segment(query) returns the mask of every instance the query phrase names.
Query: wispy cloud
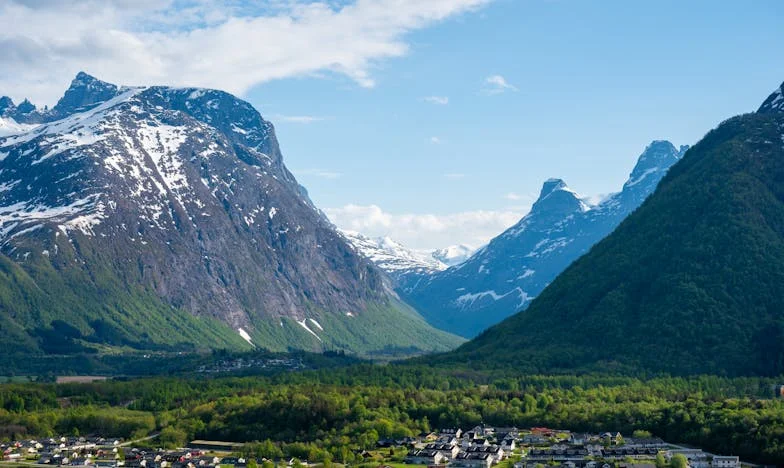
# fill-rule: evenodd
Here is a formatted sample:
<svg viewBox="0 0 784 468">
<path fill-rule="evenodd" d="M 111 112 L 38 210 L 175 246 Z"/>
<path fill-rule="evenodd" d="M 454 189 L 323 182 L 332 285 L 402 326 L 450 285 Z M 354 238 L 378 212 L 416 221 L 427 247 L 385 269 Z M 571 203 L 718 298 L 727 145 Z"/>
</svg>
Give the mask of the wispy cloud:
<svg viewBox="0 0 784 468">
<path fill-rule="evenodd" d="M 507 81 L 502 75 L 492 75 L 485 78 L 481 92 L 487 95 L 494 95 L 503 93 L 509 91 L 519 91 L 516 87 L 507 82 Z"/>
<path fill-rule="evenodd" d="M 339 172 L 321 169 L 313 168 L 311 169 L 306 169 L 302 170 L 294 171 L 296 175 L 312 176 L 321 178 L 326 179 L 336 179 L 341 178 L 343 174 Z"/>
<path fill-rule="evenodd" d="M 305 115 L 294 116 L 286 115 L 274 115 L 270 118 L 274 121 L 272 122 L 277 121 L 291 123 L 295 123 L 308 124 L 323 121 L 329 119 L 326 117 L 315 116 Z"/>
<path fill-rule="evenodd" d="M 519 194 L 513 192 L 509 192 L 503 196 L 504 199 L 512 201 L 518 201 L 524 198 L 523 197 L 523 196 Z"/>
<path fill-rule="evenodd" d="M 3 52 L 3 69 L 14 73 L 0 73 L 0 90 L 16 98 L 29 97 L 41 104 L 53 104 L 79 69 L 119 84 L 164 84 L 220 88 L 241 95 L 257 84 L 281 78 L 337 74 L 344 76 L 363 87 L 373 87 L 376 82 L 372 72 L 382 60 L 406 55 L 409 51 L 408 34 L 458 15 L 476 11 L 493 0 L 277 0 L 270 2 L 224 2 L 216 0 L 177 1 L 173 0 L 56 0 L 4 0 L 0 4 L 0 46 Z"/>
<path fill-rule="evenodd" d="M 428 140 L 431 144 L 441 144 L 442 142 L 442 141 L 439 137 L 435 136 L 431 136 Z"/>
<path fill-rule="evenodd" d="M 449 98 L 445 96 L 429 96 L 424 98 L 423 97 L 423 101 L 433 104 L 440 105 L 447 105 L 449 102 Z"/>
<path fill-rule="evenodd" d="M 516 223 L 526 213 L 522 211 L 497 211 L 489 210 L 471 211 L 443 214 L 421 213 L 390 213 L 375 205 L 360 205 L 350 204 L 342 207 L 324 210 L 332 222 L 342 229 L 360 232 L 370 236 L 388 236 L 414 249 L 426 249 L 441 248 L 449 245 L 464 244 L 477 246 L 482 245 Z"/>
<path fill-rule="evenodd" d="M 466 177 L 467 176 L 463 173 L 447 173 L 443 174 L 443 177 L 448 179 L 455 180 L 462 179 Z"/>
</svg>

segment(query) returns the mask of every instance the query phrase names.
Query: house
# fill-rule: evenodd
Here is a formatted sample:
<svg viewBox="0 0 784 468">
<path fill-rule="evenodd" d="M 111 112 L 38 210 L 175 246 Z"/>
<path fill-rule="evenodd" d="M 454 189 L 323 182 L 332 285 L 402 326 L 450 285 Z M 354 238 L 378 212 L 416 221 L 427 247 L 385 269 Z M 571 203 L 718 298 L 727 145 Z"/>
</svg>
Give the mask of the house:
<svg viewBox="0 0 784 468">
<path fill-rule="evenodd" d="M 712 468 L 739 468 L 740 464 L 739 457 L 735 456 L 713 456 L 711 463 Z"/>
<path fill-rule="evenodd" d="M 444 444 L 439 444 L 433 443 L 425 446 L 425 450 L 431 451 L 434 450 L 442 454 L 445 458 L 449 459 L 453 459 L 460 452 L 460 448 L 456 445 Z"/>
<path fill-rule="evenodd" d="M 435 443 L 440 444 L 446 444 L 453 445 L 455 446 L 459 444 L 459 440 L 456 437 L 452 436 L 440 436 L 435 442 Z"/>
<path fill-rule="evenodd" d="M 574 445 L 583 445 L 593 440 L 593 435 L 586 433 L 571 433 L 569 438 L 569 442 Z"/>
<path fill-rule="evenodd" d="M 622 435 L 617 431 L 615 434 L 608 432 L 601 434 L 600 438 L 602 442 L 608 445 L 619 445 L 623 443 L 623 439 Z"/>
<path fill-rule="evenodd" d="M 516 447 L 516 441 L 514 438 L 507 436 L 507 437 L 500 441 L 500 447 L 506 452 L 512 452 Z"/>
<path fill-rule="evenodd" d="M 405 463 L 409 464 L 426 465 L 439 465 L 446 462 L 449 459 L 440 452 L 436 450 L 426 450 L 415 450 L 409 451 L 405 459 Z"/>
<path fill-rule="evenodd" d="M 671 460 L 674 455 L 679 454 L 685 456 L 688 462 L 690 468 L 711 468 L 711 463 L 708 454 L 699 449 L 678 449 L 676 450 L 670 450 L 665 453 L 665 457 L 668 461 Z"/>
<path fill-rule="evenodd" d="M 449 436 L 458 439 L 462 436 L 463 432 L 462 429 L 458 428 L 446 428 L 448 429 L 443 429 L 439 431 L 440 435 L 443 436 Z"/>
<path fill-rule="evenodd" d="M 216 456 L 200 456 L 197 461 L 197 466 L 203 467 L 206 466 L 216 466 L 220 464 L 221 459 Z"/>
<path fill-rule="evenodd" d="M 488 454 L 493 457 L 494 464 L 504 459 L 506 454 L 502 448 L 493 444 L 492 446 L 480 446 L 470 447 L 465 453 L 483 453 Z"/>
<path fill-rule="evenodd" d="M 485 453 L 474 452 L 472 453 L 460 453 L 450 464 L 449 466 L 465 468 L 490 468 L 495 462 L 491 454 Z"/>
<path fill-rule="evenodd" d="M 394 439 L 386 438 L 382 438 L 384 439 L 379 439 L 376 445 L 380 448 L 387 448 L 395 446 L 396 444 Z"/>
<path fill-rule="evenodd" d="M 485 447 L 490 446 L 490 444 L 488 440 L 483 438 L 476 438 L 478 439 L 474 439 L 469 443 L 469 447 Z"/>
<path fill-rule="evenodd" d="M 548 438 L 540 434 L 536 434 L 532 433 L 533 434 L 528 434 L 522 437 L 522 443 L 529 445 L 539 445 L 546 444 L 549 440 Z"/>
</svg>

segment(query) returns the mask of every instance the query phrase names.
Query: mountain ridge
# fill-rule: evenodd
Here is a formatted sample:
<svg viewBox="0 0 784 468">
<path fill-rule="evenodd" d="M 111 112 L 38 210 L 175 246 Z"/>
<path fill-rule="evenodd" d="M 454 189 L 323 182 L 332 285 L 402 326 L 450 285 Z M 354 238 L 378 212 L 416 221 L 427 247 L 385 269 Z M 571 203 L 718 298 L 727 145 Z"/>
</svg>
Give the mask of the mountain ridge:
<svg viewBox="0 0 784 468">
<path fill-rule="evenodd" d="M 611 195 L 595 206 L 590 206 L 561 179 L 551 178 L 543 183 L 540 195 L 528 214 L 458 266 L 405 282 L 399 289 L 401 296 L 414 305 L 432 325 L 463 336 L 471 337 L 523 308 L 562 271 L 595 243 L 608 234 L 653 191 L 670 166 L 680 159 L 688 147 L 675 148 L 669 141 L 655 139 L 641 154 L 621 191 Z"/>
<path fill-rule="evenodd" d="M 110 329 L 138 348 L 177 336 L 178 326 L 166 322 L 167 313 L 193 323 L 193 333 L 179 343 L 210 347 L 247 346 L 246 333 L 256 345 L 278 350 L 335 348 L 361 352 L 414 348 L 423 350 L 445 349 L 460 341 L 430 327 L 392 292 L 384 276 L 373 265 L 357 255 L 311 201 L 284 164 L 273 127 L 250 104 L 222 91 L 196 88 L 144 87 L 116 87 L 81 72 L 52 110 L 7 107 L 0 118 L 19 118 L 25 131 L 0 138 L 0 252 L 12 262 L 13 275 L 31 280 L 51 296 L 53 287 L 78 297 L 76 284 L 85 283 L 85 304 L 71 312 L 63 311 L 48 297 L 46 307 L 34 307 L 13 326 L 28 331 L 36 321 L 47 331 L 54 321 L 63 319 L 82 333 L 75 341 L 99 340 L 102 329 Z M 154 314 L 136 325 L 123 317 L 142 294 Z M 203 328 L 220 329 L 221 341 L 194 338 L 212 334 Z M 9 296 L 2 309 L 13 310 L 21 305 Z M 103 304 L 108 300 L 115 304 L 109 313 Z"/>
</svg>

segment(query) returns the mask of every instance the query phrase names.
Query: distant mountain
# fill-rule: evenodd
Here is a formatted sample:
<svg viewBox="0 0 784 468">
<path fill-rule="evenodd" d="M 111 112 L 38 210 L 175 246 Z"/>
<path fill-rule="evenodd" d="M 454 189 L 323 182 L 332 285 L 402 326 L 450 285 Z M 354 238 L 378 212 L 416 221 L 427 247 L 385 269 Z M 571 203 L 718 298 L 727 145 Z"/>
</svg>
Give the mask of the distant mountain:
<svg viewBox="0 0 784 468">
<path fill-rule="evenodd" d="M 447 247 L 442 249 L 438 249 L 432 252 L 431 256 L 442 263 L 450 267 L 458 265 L 467 260 L 476 250 L 473 248 L 464 244 L 460 244 Z"/>
<path fill-rule="evenodd" d="M 474 251 L 471 247 L 464 245 L 457 245 L 435 250 L 413 250 L 408 248 L 388 237 L 371 238 L 352 231 L 342 231 L 349 243 L 354 246 L 358 253 L 372 262 L 387 274 L 392 280 L 392 286 L 399 291 L 407 291 L 419 282 L 428 277 L 455 265 L 462 263 Z"/>
<path fill-rule="evenodd" d="M 729 119 L 710 132 L 672 168 L 651 197 L 607 237 L 565 271 L 533 301 L 528 310 L 498 324 L 452 354 L 441 356 L 440 361 L 471 362 L 478 366 L 506 363 L 526 371 L 541 372 L 607 369 L 635 372 L 666 372 L 678 374 L 781 375 L 784 371 L 784 84 L 763 103 L 758 112 Z"/>
<path fill-rule="evenodd" d="M 470 337 L 524 308 L 566 267 L 614 229 L 628 214 L 635 210 L 656 187 L 669 168 L 681 158 L 687 147 L 675 148 L 669 141 L 654 141 L 643 152 L 622 190 L 606 198 L 596 206 L 591 206 L 560 179 L 550 179 L 543 184 L 539 197 L 528 215 L 459 265 L 405 284 L 399 291 L 434 326 L 463 336 Z"/>
<path fill-rule="evenodd" d="M 371 238 L 352 231 L 341 231 L 350 243 L 357 249 L 360 254 L 371 261 L 395 279 L 400 276 L 410 274 L 428 274 L 446 269 L 447 265 L 436 259 L 433 255 L 426 252 L 417 252 L 407 248 L 388 237 Z"/>
<path fill-rule="evenodd" d="M 239 348 L 255 345 L 274 349 L 344 349 L 364 354 L 445 350 L 460 340 L 432 328 L 393 293 L 384 274 L 357 253 L 315 207 L 284 164 L 273 127 L 250 104 L 224 92 L 208 89 L 156 87 L 121 88 L 80 72 L 54 108 L 40 110 L 27 101 L 17 105 L 6 97 L 0 103 L 0 226 L 0 349 L 6 358 L 18 352 L 60 354 L 93 351 L 107 345 L 143 349 Z"/>
</svg>

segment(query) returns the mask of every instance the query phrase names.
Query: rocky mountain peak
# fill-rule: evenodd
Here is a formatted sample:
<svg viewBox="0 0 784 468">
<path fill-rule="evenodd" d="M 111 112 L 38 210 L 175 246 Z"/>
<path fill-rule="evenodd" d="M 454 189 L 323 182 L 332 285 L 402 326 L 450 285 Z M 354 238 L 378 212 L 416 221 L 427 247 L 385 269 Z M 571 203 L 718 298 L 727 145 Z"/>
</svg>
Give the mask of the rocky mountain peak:
<svg viewBox="0 0 784 468">
<path fill-rule="evenodd" d="M 17 112 L 21 114 L 29 114 L 36 111 L 36 106 L 33 104 L 27 99 L 26 99 L 20 103 L 16 108 Z"/>
<path fill-rule="evenodd" d="M 84 72 L 79 72 L 73 80 L 63 96 L 52 110 L 57 117 L 63 117 L 80 110 L 84 110 L 109 100 L 117 96 L 119 89 L 116 85 L 102 81 Z"/>
<path fill-rule="evenodd" d="M 575 191 L 570 188 L 562 179 L 552 178 L 545 181 L 540 192 L 539 197 L 531 209 L 531 213 L 563 214 L 574 211 L 584 211 L 587 207 Z"/>
<path fill-rule="evenodd" d="M 13 101 L 10 97 L 6 96 L 2 96 L 1 98 L 0 96 L 0 115 L 2 115 L 6 110 L 11 109 L 15 107 L 15 105 Z"/>
<path fill-rule="evenodd" d="M 679 160 L 688 148 L 685 144 L 678 149 L 669 141 L 665 140 L 654 140 L 645 149 L 638 159 L 636 164 L 624 186 L 624 190 L 632 189 L 644 182 L 646 185 L 646 192 L 648 183 L 658 184 L 658 182 L 664 174 L 673 164 Z"/>
<path fill-rule="evenodd" d="M 771 94 L 763 103 L 758 110 L 759 113 L 763 113 L 784 112 L 784 82 L 782 85 Z"/>
</svg>

